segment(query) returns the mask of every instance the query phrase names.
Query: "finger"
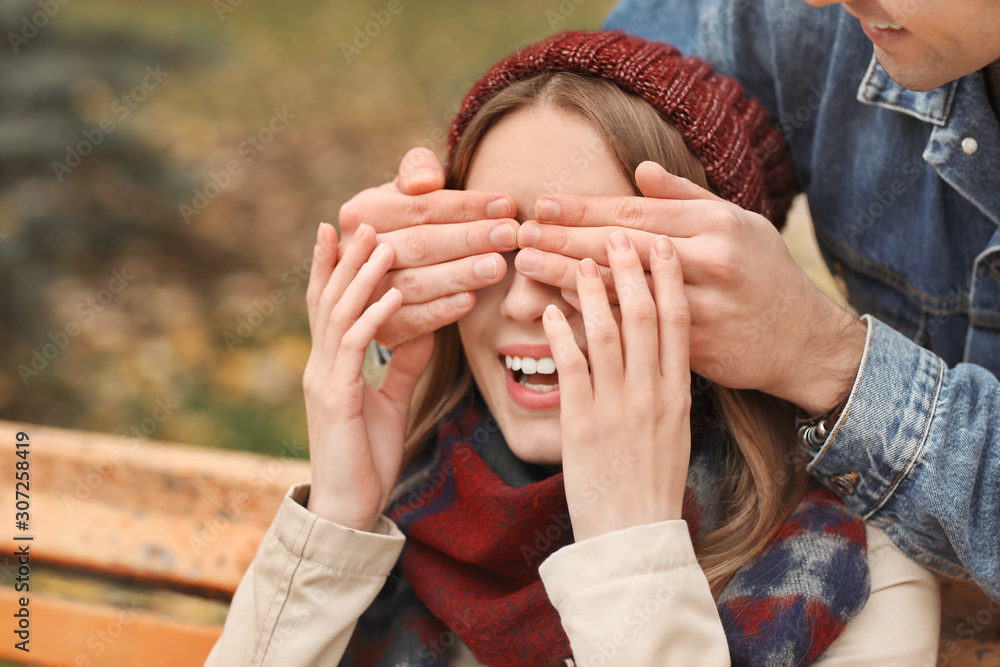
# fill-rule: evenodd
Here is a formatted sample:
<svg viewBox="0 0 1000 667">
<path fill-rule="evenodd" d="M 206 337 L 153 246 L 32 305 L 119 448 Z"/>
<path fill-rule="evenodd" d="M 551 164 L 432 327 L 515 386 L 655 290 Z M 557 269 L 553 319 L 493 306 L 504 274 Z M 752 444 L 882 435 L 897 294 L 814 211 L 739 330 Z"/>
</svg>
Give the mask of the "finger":
<svg viewBox="0 0 1000 667">
<path fill-rule="evenodd" d="M 587 410 L 593 400 L 593 395 L 587 359 L 577 344 L 573 331 L 563 313 L 555 305 L 551 304 L 545 308 L 543 319 L 543 328 L 551 350 L 559 376 L 560 406 L 562 411 L 573 408 Z"/>
<path fill-rule="evenodd" d="M 443 188 L 445 183 L 445 174 L 444 169 L 437 155 L 429 149 L 424 147 L 417 147 L 408 151 L 401 161 L 397 175 L 394 182 L 402 193 L 409 195 L 419 195 Z"/>
<path fill-rule="evenodd" d="M 561 296 L 571 307 L 579 312 L 582 312 L 582 305 L 579 299 L 579 295 L 575 291 L 561 290 Z M 611 302 L 610 305 L 612 315 L 620 328 L 622 323 L 621 309 L 618 304 Z M 651 277 L 647 275 L 647 280 L 651 282 Z M 609 293 L 609 299 L 613 296 Z"/>
<path fill-rule="evenodd" d="M 561 289 L 561 297 L 574 309 L 580 313 L 582 306 L 579 299 L 579 295 L 574 291 L 565 289 Z"/>
<path fill-rule="evenodd" d="M 320 297 L 331 276 L 337 262 L 339 249 L 336 232 L 330 224 L 323 222 L 319 227 L 317 234 L 317 242 L 314 248 L 313 259 L 310 269 L 310 275 L 306 295 L 307 310 L 311 332 L 315 335 L 313 328 Z"/>
<path fill-rule="evenodd" d="M 376 246 L 375 235 L 372 229 L 366 225 L 362 225 L 358 230 L 353 241 L 342 250 L 340 259 L 334 268 L 330 278 L 323 287 L 319 299 L 314 319 L 313 328 L 314 341 L 321 338 L 329 322 L 331 312 L 342 297 L 347 287 L 367 260 Z"/>
<path fill-rule="evenodd" d="M 659 340 L 659 369 L 662 377 L 684 387 L 690 385 L 690 339 L 691 317 L 685 291 L 681 263 L 670 239 L 661 236 L 654 244 L 654 250 L 651 258 L 654 295 L 658 318 Z"/>
<path fill-rule="evenodd" d="M 330 315 L 330 324 L 325 333 L 325 344 L 330 346 L 329 351 L 335 355 L 339 347 L 341 338 L 360 316 L 364 311 L 372 295 L 375 286 L 391 265 L 393 249 L 385 244 L 379 244 L 348 285 Z M 372 331 L 373 338 L 376 331 Z"/>
<path fill-rule="evenodd" d="M 581 302 L 587 341 L 587 349 L 595 392 L 599 386 L 608 388 L 612 391 L 621 386 L 623 381 L 623 362 L 620 331 L 610 311 L 607 291 L 598 271 L 596 263 L 588 258 L 581 261 L 577 273 L 577 289 Z"/>
<path fill-rule="evenodd" d="M 690 237 L 714 227 L 714 219 L 710 214 L 710 206 L 717 206 L 719 202 L 702 199 L 690 199 L 682 200 L 633 196 L 597 196 L 560 194 L 546 196 L 536 201 L 535 219 L 544 224 L 552 223 L 572 227 L 591 227 L 614 226 L 668 235 L 672 237 Z"/>
<path fill-rule="evenodd" d="M 516 270 L 523 275 L 537 281 L 569 291 L 576 291 L 576 275 L 580 260 L 575 258 L 567 257 L 557 253 L 538 251 L 534 249 L 523 249 L 515 255 L 514 265 Z M 618 297 L 615 288 L 614 277 L 610 268 L 598 264 L 598 270 L 607 290 L 608 296 L 612 303 L 617 303 Z M 647 285 L 651 285 L 651 278 L 646 274 Z"/>
<path fill-rule="evenodd" d="M 392 350 L 424 334 L 433 332 L 457 321 L 474 307 L 476 299 L 474 292 L 463 292 L 439 298 L 429 302 L 418 304 L 404 304 L 390 321 L 381 327 L 376 336 L 376 341 Z"/>
<path fill-rule="evenodd" d="M 465 222 L 484 220 L 511 219 L 516 215 L 516 201 L 511 197 L 501 192 L 472 190 L 437 190 L 423 194 L 410 196 L 393 191 L 391 187 L 368 188 L 341 206 L 339 221 L 342 229 L 346 231 L 357 229 L 362 222 L 371 225 L 380 233 L 401 229 L 417 225 Z"/>
<path fill-rule="evenodd" d="M 534 249 L 521 249 L 514 257 L 514 267 L 518 272 L 526 277 L 563 289 L 576 291 L 577 282 L 580 260 L 552 252 L 541 251 Z M 598 267 L 608 291 L 613 293 L 613 277 L 609 269 Z"/>
<path fill-rule="evenodd" d="M 651 161 L 644 161 L 638 165 L 635 171 L 636 182 L 643 197 L 682 200 L 700 199 L 714 201 L 725 201 L 716 195 L 687 179 L 671 173 L 659 164 Z"/>
<path fill-rule="evenodd" d="M 554 224 L 542 224 L 532 221 L 527 221 L 520 226 L 517 232 L 518 246 L 524 249 L 530 248 L 580 259 L 591 257 L 601 265 L 608 266 L 607 243 L 611 234 L 616 231 L 623 231 L 628 235 L 644 262 L 648 260 L 649 250 L 657 233 L 612 226 L 590 227 L 577 227 Z"/>
<path fill-rule="evenodd" d="M 378 327 L 385 323 L 398 309 L 402 302 L 401 292 L 394 289 L 383 295 L 381 299 L 366 308 L 348 328 L 340 338 L 333 369 L 334 377 L 352 379 L 361 377 L 367 347 L 374 337 Z"/>
<path fill-rule="evenodd" d="M 411 398 L 416 385 L 428 364 L 433 350 L 434 342 L 433 333 L 428 333 L 402 345 L 394 352 L 380 384 L 378 390 L 385 395 L 394 403 L 401 414 L 408 414 Z"/>
<path fill-rule="evenodd" d="M 658 366 L 657 309 L 645 277 L 645 273 L 634 248 L 624 233 L 617 232 L 610 237 L 608 252 L 622 314 L 621 334 L 623 341 L 624 366 L 626 375 L 637 379 L 654 377 Z"/>
<path fill-rule="evenodd" d="M 463 223 L 414 226 L 381 234 L 378 241 L 391 244 L 396 252 L 395 268 L 405 268 L 431 265 L 479 254 L 494 252 L 511 252 L 517 248 L 517 222 L 511 219 L 499 221 L 480 221 Z"/>
<path fill-rule="evenodd" d="M 492 253 L 485 255 L 477 255 L 431 265 L 411 268 L 392 270 L 384 277 L 377 288 L 375 293 L 382 293 L 390 287 L 398 287 L 404 294 L 404 304 L 416 304 L 428 302 L 448 295 L 481 289 L 502 280 L 508 271 L 508 263 L 503 255 Z"/>
</svg>

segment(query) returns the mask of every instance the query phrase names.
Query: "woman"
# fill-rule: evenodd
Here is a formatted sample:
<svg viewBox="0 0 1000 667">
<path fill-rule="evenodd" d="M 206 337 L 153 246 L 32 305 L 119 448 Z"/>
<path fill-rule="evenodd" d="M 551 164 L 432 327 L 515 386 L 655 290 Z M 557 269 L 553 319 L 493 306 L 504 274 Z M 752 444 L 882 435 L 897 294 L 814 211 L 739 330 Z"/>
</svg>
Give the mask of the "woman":
<svg viewBox="0 0 1000 667">
<path fill-rule="evenodd" d="M 360 377 L 365 348 L 403 300 L 396 289 L 365 307 L 395 256 L 365 225 L 343 250 L 329 225 L 321 226 L 307 299 L 315 346 L 304 377 L 312 453 L 312 484 L 293 487 L 238 591 L 223 635 L 207 664 L 487 665 L 624 664 L 931 664 L 936 651 L 937 591 L 931 576 L 888 548 L 880 532 L 865 528 L 830 493 L 808 488 L 786 405 L 762 395 L 691 383 L 682 268 L 673 249 L 683 238 L 652 237 L 643 249 L 609 228 L 604 277 L 592 258 L 578 263 L 573 294 L 530 280 L 514 270 L 531 252 L 492 258 L 505 279 L 477 293 L 475 306 L 458 324 L 398 347 L 377 391 Z M 794 191 L 789 164 L 759 105 L 742 98 L 738 85 L 668 47 L 615 33 L 566 33 L 521 50 L 495 66 L 471 91 L 451 131 L 448 187 L 505 191 L 518 203 L 518 240 L 530 241 L 532 211 L 554 190 L 611 196 L 639 194 L 638 182 L 663 177 L 659 166 L 780 223 Z M 608 289 L 616 292 L 620 313 L 609 305 Z"/>
</svg>

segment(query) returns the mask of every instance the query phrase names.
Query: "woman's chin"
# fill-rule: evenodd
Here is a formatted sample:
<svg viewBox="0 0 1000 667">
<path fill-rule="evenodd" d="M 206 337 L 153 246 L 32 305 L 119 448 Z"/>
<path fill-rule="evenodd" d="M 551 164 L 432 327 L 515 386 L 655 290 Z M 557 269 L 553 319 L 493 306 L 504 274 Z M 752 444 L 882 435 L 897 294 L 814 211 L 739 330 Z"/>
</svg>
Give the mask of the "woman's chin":
<svg viewBox="0 0 1000 667">
<path fill-rule="evenodd" d="M 560 464 L 562 459 L 562 452 L 558 420 L 553 429 L 551 425 L 534 424 L 529 428 L 520 428 L 506 429 L 501 426 L 508 445 L 513 453 L 520 459 L 528 463 L 543 465 L 553 465 Z"/>
<path fill-rule="evenodd" d="M 508 446 L 517 457 L 528 463 L 543 465 L 559 465 L 562 460 L 562 450 L 560 432 L 560 413 L 559 408 L 540 410 L 527 409 L 523 406 L 519 405 L 510 397 L 505 384 L 496 384 L 487 386 L 495 387 L 497 391 L 481 391 L 486 404 L 500 429 Z"/>
</svg>

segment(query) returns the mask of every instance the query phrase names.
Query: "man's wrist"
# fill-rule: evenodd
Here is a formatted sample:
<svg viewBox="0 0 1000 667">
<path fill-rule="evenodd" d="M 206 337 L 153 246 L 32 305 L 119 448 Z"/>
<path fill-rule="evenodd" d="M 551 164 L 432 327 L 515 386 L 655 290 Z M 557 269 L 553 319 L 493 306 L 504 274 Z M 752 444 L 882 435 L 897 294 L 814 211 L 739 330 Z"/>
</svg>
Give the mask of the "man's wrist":
<svg viewBox="0 0 1000 667">
<path fill-rule="evenodd" d="M 801 408 L 807 415 L 814 416 L 827 413 L 843 403 L 848 397 L 854 385 L 864 352 L 867 338 L 867 326 L 865 322 L 841 310 L 844 317 L 844 325 L 836 329 L 831 336 L 816 340 L 808 351 L 798 377 L 798 384 L 786 398 Z"/>
</svg>

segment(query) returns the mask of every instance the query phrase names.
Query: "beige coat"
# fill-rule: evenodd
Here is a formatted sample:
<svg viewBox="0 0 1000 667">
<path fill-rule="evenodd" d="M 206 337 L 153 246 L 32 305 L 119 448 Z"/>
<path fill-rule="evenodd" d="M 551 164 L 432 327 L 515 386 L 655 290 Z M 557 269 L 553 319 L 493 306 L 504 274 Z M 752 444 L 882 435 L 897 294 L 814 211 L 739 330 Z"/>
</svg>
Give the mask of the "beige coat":
<svg viewBox="0 0 1000 667">
<path fill-rule="evenodd" d="M 625 529 L 564 547 L 541 564 L 540 575 L 570 641 L 577 665 L 686 665 L 722 666 L 731 664 L 725 636 L 706 578 L 697 564 L 685 521 L 676 520 Z M 405 537 L 385 515 L 372 533 L 354 531 L 325 520 L 305 510 L 309 484 L 292 486 L 235 594 L 223 633 L 207 659 L 206 667 L 276 667 L 335 666 L 339 661 L 357 620 L 377 594 L 403 548 Z M 895 666 L 934 666 L 939 628 L 939 591 L 933 576 L 895 550 L 881 531 L 869 526 L 868 533 L 872 589 L 870 601 L 818 664 L 824 667 Z M 457 667 L 481 666 L 461 640 L 455 640 L 447 664 Z M 441 639 L 444 646 L 451 644 L 452 635 Z"/>
</svg>

